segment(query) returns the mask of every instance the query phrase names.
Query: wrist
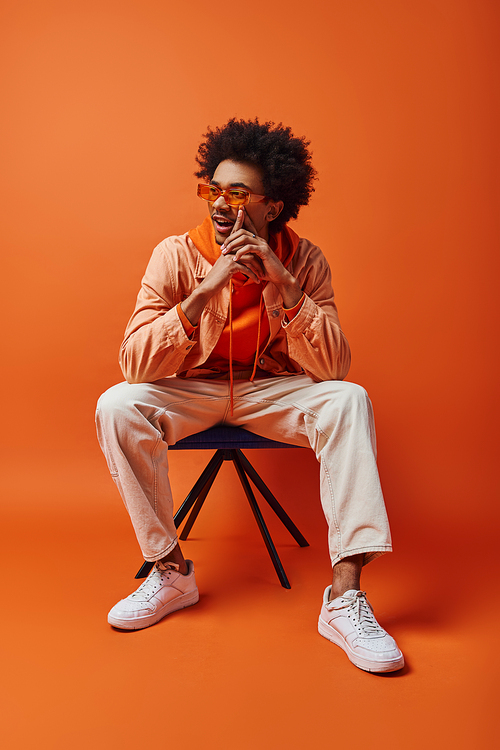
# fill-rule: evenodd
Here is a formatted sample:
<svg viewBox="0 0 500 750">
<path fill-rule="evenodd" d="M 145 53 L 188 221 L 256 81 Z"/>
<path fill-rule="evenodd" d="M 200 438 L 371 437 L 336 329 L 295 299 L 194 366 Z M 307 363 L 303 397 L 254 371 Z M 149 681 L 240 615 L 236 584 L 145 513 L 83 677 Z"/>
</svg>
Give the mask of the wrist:
<svg viewBox="0 0 500 750">
<path fill-rule="evenodd" d="M 297 280 L 289 273 L 289 279 L 282 284 L 276 285 L 282 297 L 285 308 L 290 309 L 296 306 L 303 296 L 303 292 Z"/>
<path fill-rule="evenodd" d="M 201 287 L 199 287 L 193 291 L 189 297 L 181 302 L 181 309 L 184 314 L 193 327 L 197 326 L 203 310 L 210 297 L 210 295 L 205 294 L 201 289 Z"/>
</svg>

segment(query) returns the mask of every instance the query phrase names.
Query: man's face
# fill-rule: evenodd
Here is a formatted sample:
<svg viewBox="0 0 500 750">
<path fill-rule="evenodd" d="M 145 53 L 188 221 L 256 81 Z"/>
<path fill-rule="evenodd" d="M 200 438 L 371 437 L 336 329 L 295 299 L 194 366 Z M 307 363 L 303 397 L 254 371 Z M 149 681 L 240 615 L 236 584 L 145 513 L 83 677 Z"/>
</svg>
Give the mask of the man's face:
<svg viewBox="0 0 500 750">
<path fill-rule="evenodd" d="M 232 187 L 242 187 L 258 195 L 264 195 L 264 191 L 261 170 L 256 166 L 248 163 L 225 160 L 218 165 L 211 182 L 222 190 L 226 190 Z M 217 244 L 223 244 L 231 232 L 237 217 L 238 207 L 229 206 L 222 195 L 216 201 L 208 204 L 209 212 L 215 231 L 215 236 Z M 277 215 L 275 203 L 268 201 L 252 202 L 245 205 L 244 209 L 253 222 L 260 236 L 267 240 L 269 235 L 268 229 L 269 221 Z"/>
</svg>

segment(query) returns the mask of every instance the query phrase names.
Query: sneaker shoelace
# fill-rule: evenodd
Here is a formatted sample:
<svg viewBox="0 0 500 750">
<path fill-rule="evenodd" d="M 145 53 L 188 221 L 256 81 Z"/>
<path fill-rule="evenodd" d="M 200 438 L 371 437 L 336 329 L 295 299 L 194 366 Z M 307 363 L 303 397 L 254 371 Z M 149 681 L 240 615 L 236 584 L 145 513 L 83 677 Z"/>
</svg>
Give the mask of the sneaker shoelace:
<svg viewBox="0 0 500 750">
<path fill-rule="evenodd" d="M 168 579 L 171 573 L 177 569 L 173 566 L 165 566 L 165 569 L 160 568 L 158 564 L 155 564 L 154 568 L 144 582 L 138 587 L 136 591 L 129 596 L 130 599 L 138 599 L 140 600 L 147 599 L 159 590 L 163 582 L 164 578 Z"/>
<path fill-rule="evenodd" d="M 386 635 L 385 631 L 379 624 L 375 618 L 371 605 L 366 597 L 366 593 L 362 591 L 358 591 L 349 596 L 344 596 L 340 598 L 341 603 L 337 606 L 331 608 L 337 610 L 348 608 L 348 616 L 353 622 L 359 635 L 369 638 L 381 637 Z"/>
</svg>

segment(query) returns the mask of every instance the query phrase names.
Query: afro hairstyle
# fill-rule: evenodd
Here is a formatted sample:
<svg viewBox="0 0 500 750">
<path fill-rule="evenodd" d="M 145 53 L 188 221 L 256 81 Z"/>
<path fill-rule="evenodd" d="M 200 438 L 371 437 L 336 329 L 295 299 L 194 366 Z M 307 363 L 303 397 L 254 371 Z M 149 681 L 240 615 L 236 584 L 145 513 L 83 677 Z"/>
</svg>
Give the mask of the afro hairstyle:
<svg viewBox="0 0 500 750">
<path fill-rule="evenodd" d="M 265 196 L 274 201 L 283 201 L 284 205 L 280 214 L 269 226 L 270 231 L 277 232 L 291 219 L 297 218 L 300 207 L 308 204 L 311 194 L 314 190 L 313 182 L 317 174 L 311 163 L 311 154 L 308 149 L 309 143 L 304 137 L 300 138 L 293 135 L 290 128 L 272 122 L 260 123 L 258 119 L 246 120 L 232 118 L 224 125 L 215 129 L 208 128 L 208 132 L 203 136 L 205 140 L 200 144 L 196 160 L 200 168 L 195 174 L 198 178 L 212 179 L 219 164 L 225 160 L 254 164 L 262 170 Z"/>
</svg>

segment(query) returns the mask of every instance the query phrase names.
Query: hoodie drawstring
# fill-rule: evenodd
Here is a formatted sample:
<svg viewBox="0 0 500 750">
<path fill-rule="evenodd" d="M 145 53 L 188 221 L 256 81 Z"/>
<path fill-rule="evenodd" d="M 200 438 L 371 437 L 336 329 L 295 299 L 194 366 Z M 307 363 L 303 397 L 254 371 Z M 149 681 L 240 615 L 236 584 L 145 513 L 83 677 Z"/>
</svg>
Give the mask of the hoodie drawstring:
<svg viewBox="0 0 500 750">
<path fill-rule="evenodd" d="M 233 384 L 234 380 L 233 375 L 233 323 L 232 306 L 233 280 L 231 279 L 229 283 L 229 290 L 230 294 L 229 301 L 229 369 L 230 391 L 230 415 L 233 416 L 234 399 Z M 259 304 L 258 324 L 254 363 L 252 373 L 249 380 L 253 382 L 256 372 L 259 354 L 261 327 L 263 308 L 263 298 L 261 293 Z"/>
<path fill-rule="evenodd" d="M 232 305 L 233 283 L 232 279 L 230 279 L 229 286 L 230 297 L 229 298 L 229 364 L 230 386 L 230 415 L 233 416 L 233 406 L 234 402 L 233 389 L 233 339 L 232 312 Z"/>
</svg>

